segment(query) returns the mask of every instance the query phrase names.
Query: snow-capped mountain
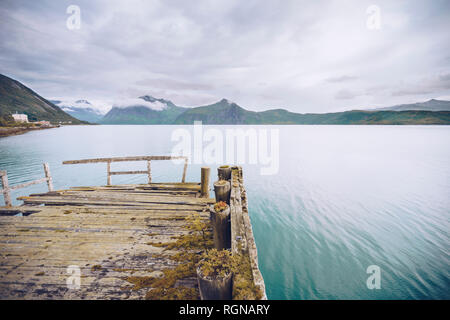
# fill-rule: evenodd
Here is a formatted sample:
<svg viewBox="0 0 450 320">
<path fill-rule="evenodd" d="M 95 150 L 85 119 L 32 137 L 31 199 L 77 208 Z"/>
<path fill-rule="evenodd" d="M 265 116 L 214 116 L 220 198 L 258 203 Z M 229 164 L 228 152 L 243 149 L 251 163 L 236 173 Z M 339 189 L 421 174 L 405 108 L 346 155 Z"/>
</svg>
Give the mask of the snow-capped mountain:
<svg viewBox="0 0 450 320">
<path fill-rule="evenodd" d="M 121 100 L 114 103 L 110 111 L 105 115 L 101 121 L 104 124 L 172 124 L 178 116 L 186 110 L 185 108 L 177 106 L 168 100 L 162 99 L 158 99 L 148 95 L 137 98 Z"/>
<path fill-rule="evenodd" d="M 74 117 L 80 120 L 87 121 L 93 123 L 98 123 L 103 117 L 104 113 L 99 109 L 92 105 L 89 101 L 85 100 L 67 101 L 51 100 L 54 104 L 61 108 L 64 111 Z"/>
</svg>

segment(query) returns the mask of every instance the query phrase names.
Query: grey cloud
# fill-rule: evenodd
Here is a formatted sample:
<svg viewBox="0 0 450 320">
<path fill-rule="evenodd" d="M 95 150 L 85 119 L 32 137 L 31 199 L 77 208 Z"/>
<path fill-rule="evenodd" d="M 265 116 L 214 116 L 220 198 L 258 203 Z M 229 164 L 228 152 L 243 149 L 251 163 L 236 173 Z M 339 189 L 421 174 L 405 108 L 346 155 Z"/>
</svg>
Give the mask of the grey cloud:
<svg viewBox="0 0 450 320">
<path fill-rule="evenodd" d="M 411 82 L 407 84 L 402 84 L 399 89 L 391 91 L 393 96 L 398 96 L 421 95 L 435 93 L 444 94 L 450 92 L 450 72 L 445 74 L 440 74 L 428 77 L 425 77 L 415 82 Z"/>
<path fill-rule="evenodd" d="M 346 89 L 342 89 L 337 92 L 334 97 L 337 99 L 342 100 L 348 100 L 352 99 L 363 94 L 354 92 L 351 91 Z"/>
<path fill-rule="evenodd" d="M 418 95 L 429 94 L 434 92 L 426 89 L 414 88 L 416 89 L 412 88 L 411 89 L 407 89 L 397 90 L 392 92 L 392 96 L 405 96 Z"/>
<path fill-rule="evenodd" d="M 342 76 L 331 77 L 324 80 L 327 82 L 336 83 L 344 82 L 349 81 L 350 81 L 358 79 L 358 77 L 354 76 L 344 75 Z"/>
<path fill-rule="evenodd" d="M 209 91 L 215 87 L 213 85 L 197 83 L 184 82 L 171 79 L 157 78 L 159 79 L 145 79 L 137 81 L 136 84 L 140 86 L 148 86 L 160 89 L 179 90 Z"/>
</svg>

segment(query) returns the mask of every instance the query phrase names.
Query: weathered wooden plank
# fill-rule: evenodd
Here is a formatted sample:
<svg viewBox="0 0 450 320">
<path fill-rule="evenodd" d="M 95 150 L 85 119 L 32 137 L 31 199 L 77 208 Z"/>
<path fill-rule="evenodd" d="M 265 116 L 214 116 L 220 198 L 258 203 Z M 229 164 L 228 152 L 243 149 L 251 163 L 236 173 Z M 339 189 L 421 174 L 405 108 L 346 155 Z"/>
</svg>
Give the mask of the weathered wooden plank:
<svg viewBox="0 0 450 320">
<path fill-rule="evenodd" d="M 125 194 L 111 193 L 89 192 L 63 192 L 58 195 L 54 195 L 24 196 L 18 198 L 18 200 L 40 199 L 43 201 L 47 199 L 52 200 L 60 199 L 63 200 L 77 199 L 88 200 L 107 200 L 123 202 L 138 202 L 161 203 L 197 204 L 205 204 L 212 203 L 213 199 L 190 197 L 185 197 L 179 196 L 180 197 L 146 194 Z"/>
<path fill-rule="evenodd" d="M 198 192 L 194 191 L 188 191 L 166 190 L 125 190 L 127 191 L 109 190 L 105 189 L 100 191 L 88 190 L 65 190 L 62 192 L 40 193 L 36 194 L 30 194 L 29 197 L 39 197 L 46 196 L 50 195 L 55 196 L 66 194 L 76 194 L 81 191 L 84 192 L 88 192 L 92 194 L 98 194 L 102 192 L 114 195 L 115 194 L 123 196 L 131 196 L 135 195 L 152 196 L 179 197 L 183 197 L 198 198 Z"/>
<path fill-rule="evenodd" d="M 232 249 L 233 253 L 248 254 L 250 261 L 253 282 L 259 289 L 262 294 L 262 299 L 267 299 L 265 288 L 265 284 L 261 273 L 259 269 L 256 244 L 254 238 L 248 210 L 248 205 L 247 198 L 242 176 L 242 167 L 232 170 L 232 178 L 231 183 L 232 187 L 230 203 L 232 218 L 231 216 L 232 239 Z"/>
<path fill-rule="evenodd" d="M 81 187 L 73 187 L 69 190 L 87 190 L 91 191 L 104 190 L 116 191 L 127 190 L 135 191 L 150 190 L 179 191 L 195 191 L 200 192 L 200 184 L 194 183 L 165 184 L 157 184 L 153 183 L 151 184 L 146 184 L 130 186 L 128 185 L 123 185 L 117 186 L 117 185 L 94 187 L 89 187 L 85 186 Z"/>
<path fill-rule="evenodd" d="M 211 204 L 215 200 L 208 198 L 200 198 L 195 196 L 189 195 L 156 194 L 125 194 L 111 193 L 89 192 L 84 193 L 84 192 L 77 193 L 69 192 L 64 192 L 57 196 L 52 195 L 46 196 L 47 195 L 31 196 L 29 198 L 44 199 L 67 199 L 102 200 L 135 202 L 144 203 L 165 203 L 169 204 L 173 203 L 184 204 Z"/>
<path fill-rule="evenodd" d="M 239 253 L 246 250 L 247 243 L 245 231 L 243 222 L 242 211 L 241 197 L 239 185 L 233 185 L 231 191 L 230 199 L 231 217 L 231 245 L 233 253 Z"/>
<path fill-rule="evenodd" d="M 193 209 L 189 210 L 184 209 L 182 210 L 169 210 L 166 208 L 161 208 L 153 206 L 149 207 L 145 206 L 96 206 L 92 208 L 85 206 L 54 206 L 56 207 L 48 206 L 39 207 L 37 206 L 21 206 L 17 207 L 0 208 L 0 215 L 4 214 L 16 214 L 20 213 L 27 214 L 33 214 L 34 217 L 36 214 L 43 215 L 59 216 L 70 213 L 85 215 L 92 214 L 96 215 L 97 214 L 102 215 L 106 214 L 111 215 L 138 215 L 143 214 L 147 215 L 158 214 L 163 214 L 167 215 L 174 214 L 180 215 L 183 214 L 188 215 L 196 213 L 196 214 L 200 214 L 205 208 L 201 206 L 201 210 L 197 210 Z"/>
<path fill-rule="evenodd" d="M 25 204 L 34 204 L 57 205 L 77 205 L 98 206 L 96 205 L 105 206 L 124 206 L 137 207 L 141 205 L 144 205 L 150 208 L 165 210 L 201 210 L 204 208 L 202 204 L 196 203 L 189 204 L 181 202 L 177 203 L 177 202 L 168 203 L 155 201 L 153 204 L 151 201 L 145 202 L 127 202 L 98 200 L 80 199 L 74 199 L 66 198 L 68 199 L 54 198 L 35 197 L 27 198 L 26 197 L 18 200 L 23 200 Z"/>
</svg>

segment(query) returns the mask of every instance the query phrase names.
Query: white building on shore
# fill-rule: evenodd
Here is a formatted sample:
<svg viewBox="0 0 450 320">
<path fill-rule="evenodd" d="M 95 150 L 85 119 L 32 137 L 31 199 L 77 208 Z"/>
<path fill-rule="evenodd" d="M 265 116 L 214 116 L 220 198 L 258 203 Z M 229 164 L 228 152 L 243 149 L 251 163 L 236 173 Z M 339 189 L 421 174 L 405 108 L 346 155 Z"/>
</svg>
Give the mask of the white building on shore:
<svg viewBox="0 0 450 320">
<path fill-rule="evenodd" d="M 26 123 L 30 122 L 28 120 L 28 116 L 26 114 L 22 114 L 14 113 L 16 114 L 12 114 L 13 119 L 14 117 L 15 122 L 22 122 Z"/>
</svg>

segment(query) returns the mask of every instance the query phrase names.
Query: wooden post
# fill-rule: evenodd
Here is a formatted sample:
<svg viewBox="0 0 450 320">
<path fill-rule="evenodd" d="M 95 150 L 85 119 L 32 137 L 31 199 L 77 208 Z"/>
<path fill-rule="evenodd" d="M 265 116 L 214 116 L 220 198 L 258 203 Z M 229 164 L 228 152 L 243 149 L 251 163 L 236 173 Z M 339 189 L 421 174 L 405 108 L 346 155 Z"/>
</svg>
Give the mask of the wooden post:
<svg viewBox="0 0 450 320">
<path fill-rule="evenodd" d="M 219 180 L 214 183 L 214 190 L 215 194 L 216 202 L 223 201 L 227 203 L 228 204 L 230 204 L 230 194 L 231 190 L 230 181 L 223 180 Z"/>
<path fill-rule="evenodd" d="M 203 277 L 198 267 L 197 272 L 198 285 L 201 299 L 202 300 L 232 300 L 233 273 L 230 273 L 224 277 L 215 279 L 210 279 Z"/>
<path fill-rule="evenodd" d="M 111 163 L 109 160 L 107 163 L 107 184 L 108 186 L 111 185 Z"/>
<path fill-rule="evenodd" d="M 47 183 L 49 192 L 53 191 L 53 186 L 52 179 L 48 163 L 45 163 L 43 164 L 44 168 L 45 176 L 47 180 Z"/>
<path fill-rule="evenodd" d="M 218 250 L 227 249 L 231 248 L 231 234 L 230 211 L 230 207 L 228 206 L 225 210 L 220 212 L 216 212 L 212 206 L 210 211 L 211 215 L 211 221 L 213 229 L 214 247 Z"/>
<path fill-rule="evenodd" d="M 210 168 L 208 167 L 202 167 L 201 170 L 201 197 L 205 198 L 209 198 L 209 186 Z"/>
<path fill-rule="evenodd" d="M 151 162 L 149 159 L 147 162 L 148 181 L 148 184 L 151 184 L 152 183 L 151 172 Z"/>
<path fill-rule="evenodd" d="M 231 178 L 231 167 L 227 166 L 220 166 L 222 167 L 218 167 L 218 179 L 221 180 L 230 180 Z"/>
<path fill-rule="evenodd" d="M 7 206 L 12 206 L 12 203 L 10 195 L 10 191 L 7 174 L 7 171 L 0 171 L 1 178 L 2 182 L 3 190 L 3 194 L 6 207 Z"/>
<path fill-rule="evenodd" d="M 186 158 L 185 161 L 183 170 L 182 183 L 185 183 L 186 174 L 188 162 L 188 158 Z"/>
</svg>

